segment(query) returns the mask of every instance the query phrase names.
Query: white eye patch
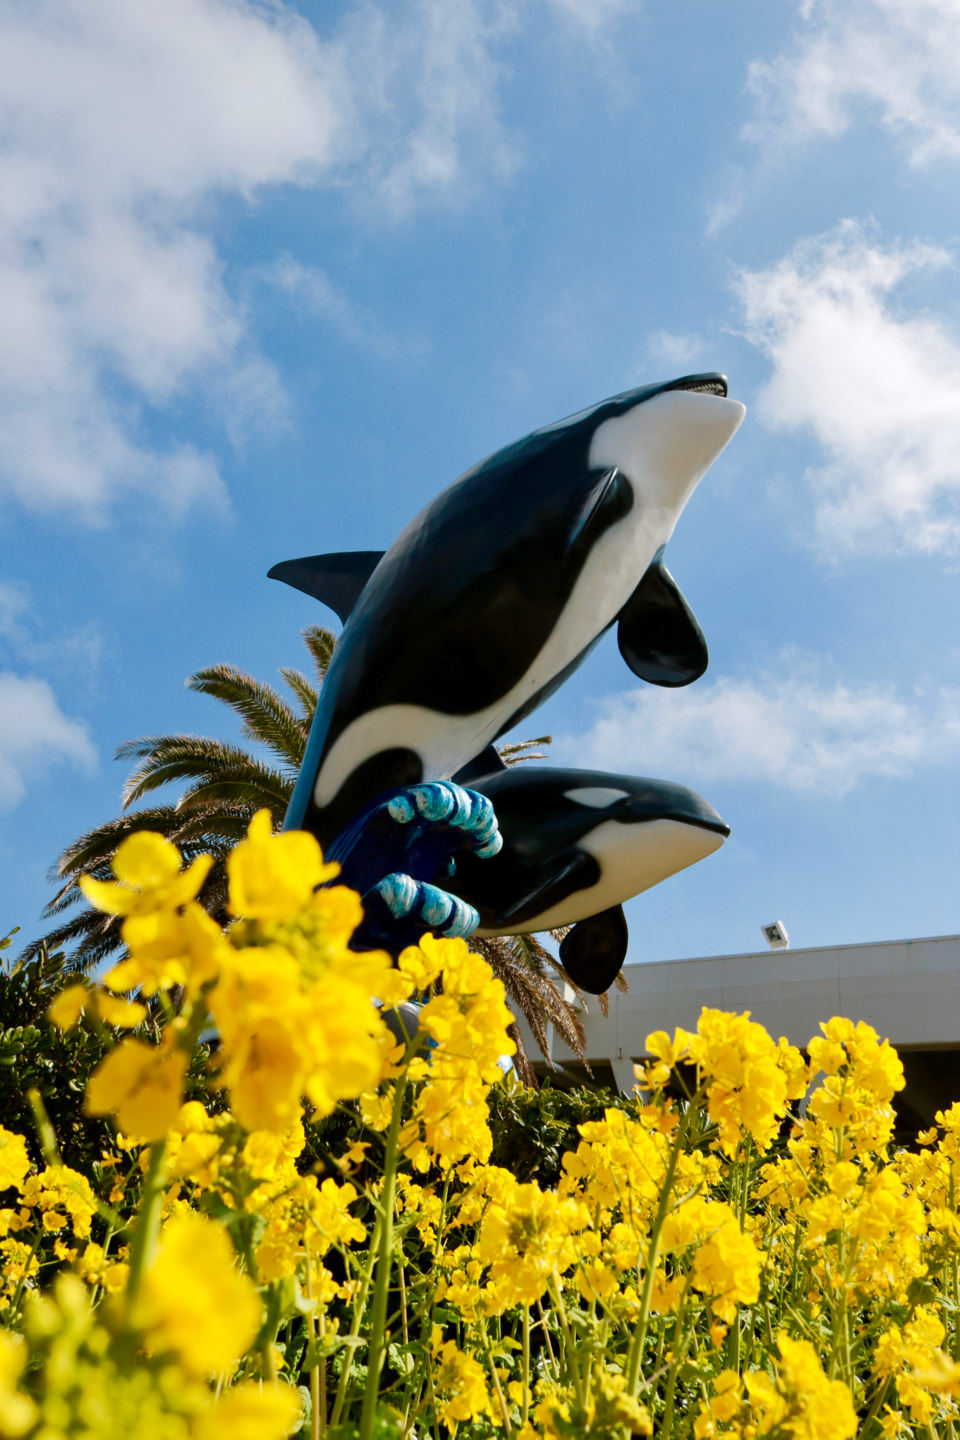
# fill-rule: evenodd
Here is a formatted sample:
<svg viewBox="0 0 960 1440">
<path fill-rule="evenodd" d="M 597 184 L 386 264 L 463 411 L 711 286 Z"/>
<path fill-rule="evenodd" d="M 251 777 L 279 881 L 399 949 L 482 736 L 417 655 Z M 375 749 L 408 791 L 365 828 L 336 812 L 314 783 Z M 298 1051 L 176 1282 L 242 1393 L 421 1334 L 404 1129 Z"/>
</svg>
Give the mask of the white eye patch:
<svg viewBox="0 0 960 1440">
<path fill-rule="evenodd" d="M 594 808 L 604 808 L 622 799 L 628 798 L 628 792 L 618 788 L 610 787 L 578 787 L 563 793 L 565 798 L 583 806 Z"/>
</svg>

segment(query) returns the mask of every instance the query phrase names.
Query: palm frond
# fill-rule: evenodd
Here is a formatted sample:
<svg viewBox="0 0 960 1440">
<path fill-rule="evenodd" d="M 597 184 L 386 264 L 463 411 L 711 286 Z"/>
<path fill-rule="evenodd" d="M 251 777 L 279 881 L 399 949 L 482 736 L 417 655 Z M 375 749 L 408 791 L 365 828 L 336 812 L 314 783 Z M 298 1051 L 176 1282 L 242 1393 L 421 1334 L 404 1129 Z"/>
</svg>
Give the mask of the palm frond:
<svg viewBox="0 0 960 1440">
<path fill-rule="evenodd" d="M 305 741 L 298 717 L 273 687 L 261 682 L 235 666 L 227 664 L 216 664 L 202 669 L 189 676 L 186 682 L 187 688 L 216 698 L 229 706 L 242 717 L 244 736 L 263 744 L 282 760 L 296 769 L 302 763 Z"/>
<path fill-rule="evenodd" d="M 536 746 L 551 745 L 554 737 L 547 735 L 517 742 L 513 742 L 497 746 L 497 750 L 504 765 L 508 767 L 528 761 L 535 761 L 547 758 L 545 752 L 534 750 Z"/>
<path fill-rule="evenodd" d="M 318 685 L 322 685 L 331 661 L 336 643 L 336 638 L 331 630 L 318 625 L 311 625 L 301 630 L 301 636 L 313 659 L 317 676 Z"/>
<path fill-rule="evenodd" d="M 544 970 L 544 958 L 553 958 L 533 935 L 483 937 L 470 942 L 487 960 L 494 972 L 503 982 L 509 998 L 522 1013 L 544 1057 L 549 1059 L 549 1047 L 546 1024 L 553 1023 L 561 1039 L 585 1063 L 585 1033 L 575 1010 Z"/>
<path fill-rule="evenodd" d="M 513 1021 L 507 1028 L 507 1033 L 515 1044 L 514 1065 L 517 1076 L 522 1084 L 534 1089 L 538 1088 L 538 1080 L 526 1048 L 521 1030 L 517 1022 Z"/>
<path fill-rule="evenodd" d="M 175 806 L 167 805 L 123 813 L 118 817 L 100 825 L 80 836 L 65 849 L 51 875 L 53 879 L 85 873 L 93 873 L 94 868 L 101 864 L 106 866 L 119 845 L 130 834 L 138 830 L 150 830 L 167 835 L 176 822 Z"/>
<path fill-rule="evenodd" d="M 178 803 L 178 811 L 189 812 L 197 807 L 208 812 L 217 801 L 247 807 L 250 817 L 260 808 L 269 808 L 276 824 L 281 824 L 294 788 L 293 778 L 284 777 L 255 761 L 249 756 L 251 762 L 247 773 L 200 779 L 185 792 Z"/>
<path fill-rule="evenodd" d="M 281 667 L 280 674 L 289 687 L 293 690 L 299 702 L 301 711 L 298 721 L 306 737 L 308 733 L 319 699 L 319 692 L 300 671 L 289 667 Z"/>
<path fill-rule="evenodd" d="M 250 820 L 259 806 L 231 803 L 216 803 L 208 808 L 196 805 L 185 811 L 178 807 L 176 827 L 168 834 L 185 856 L 203 851 L 225 857 L 237 842 L 245 838 Z"/>
<path fill-rule="evenodd" d="M 236 780 L 255 786 L 262 783 L 265 796 L 276 794 L 278 772 L 260 761 L 240 746 L 227 742 L 183 734 L 164 736 L 150 736 L 126 742 L 114 752 L 117 759 L 140 758 L 140 762 L 131 773 L 121 792 L 125 809 L 138 800 L 169 783 L 184 780 L 201 783 L 213 780 L 223 781 Z"/>
<path fill-rule="evenodd" d="M 45 947 L 49 950 L 57 950 L 71 945 L 76 947 L 67 959 L 67 968 L 79 972 L 84 972 L 94 968 L 103 960 L 122 947 L 121 925 L 122 917 L 105 915 L 88 907 L 63 925 L 57 926 L 42 937 L 30 942 L 19 955 L 20 963 L 34 959 Z"/>
</svg>

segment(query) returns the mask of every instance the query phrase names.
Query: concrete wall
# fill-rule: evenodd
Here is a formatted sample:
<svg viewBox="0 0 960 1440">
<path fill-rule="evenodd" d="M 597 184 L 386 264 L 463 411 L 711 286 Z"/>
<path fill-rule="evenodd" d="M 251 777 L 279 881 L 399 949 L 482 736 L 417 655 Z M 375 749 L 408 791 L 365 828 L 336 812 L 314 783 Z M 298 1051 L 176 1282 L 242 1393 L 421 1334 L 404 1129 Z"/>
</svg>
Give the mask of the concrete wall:
<svg viewBox="0 0 960 1440">
<path fill-rule="evenodd" d="M 610 991 L 608 1018 L 593 999 L 584 1018 L 589 1062 L 609 1062 L 621 1089 L 632 1085 L 632 1063 L 644 1054 L 646 1035 L 655 1029 L 694 1028 L 703 1006 L 738 1012 L 748 1011 L 776 1038 L 782 1035 L 803 1048 L 824 1020 L 836 1015 L 867 1021 L 899 1047 L 960 1047 L 960 935 L 909 940 L 775 951 L 625 966 L 629 992 Z M 552 1036 L 552 1058 L 561 1065 L 577 1060 L 573 1052 Z"/>
</svg>

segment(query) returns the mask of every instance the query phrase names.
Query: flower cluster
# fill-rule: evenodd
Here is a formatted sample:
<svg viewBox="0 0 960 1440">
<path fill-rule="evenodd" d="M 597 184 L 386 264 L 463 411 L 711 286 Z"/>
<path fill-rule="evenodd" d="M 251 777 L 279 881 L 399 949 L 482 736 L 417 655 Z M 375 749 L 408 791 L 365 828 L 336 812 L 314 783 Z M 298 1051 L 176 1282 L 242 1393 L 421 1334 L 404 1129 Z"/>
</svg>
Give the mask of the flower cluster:
<svg viewBox="0 0 960 1440">
<path fill-rule="evenodd" d="M 695 1030 L 651 1034 L 635 1095 L 597 1106 L 571 1135 L 549 1182 L 492 1147 L 490 1092 L 510 1097 L 511 1016 L 501 982 L 464 941 L 425 939 L 391 966 L 386 956 L 348 950 L 361 908 L 308 835 L 274 834 L 262 813 L 228 862 L 232 925 L 218 927 L 197 902 L 208 859 L 183 860 L 160 836 L 136 835 L 117 851 L 114 883 L 88 885 L 89 899 L 122 919 L 127 955 L 97 984 L 69 984 L 50 1009 L 57 1026 L 90 1026 L 111 1045 L 86 1086 L 87 1109 L 114 1119 L 116 1140 L 87 1174 L 63 1165 L 46 1133 L 42 1158 L 29 1137 L 0 1130 L 0 1440 L 65 1440 L 114 1435 L 207 1440 L 219 1435 L 404 1440 L 447 1434 L 465 1440 L 619 1440 L 652 1434 L 667 1440 L 883 1440 L 954 1433 L 960 1423 L 960 1105 L 942 1113 L 914 1151 L 895 1148 L 893 1098 L 904 1082 L 897 1053 L 866 1024 L 831 1018 L 802 1053 L 745 1016 L 705 1009 Z M 402 1045 L 382 1021 L 382 1008 L 416 1001 L 419 1024 Z M 207 1103 L 190 1097 L 205 1064 Z"/>
<path fill-rule="evenodd" d="M 180 1108 L 190 1053 L 204 1026 L 212 1022 L 218 1034 L 219 1082 L 230 1091 L 233 1113 L 247 1128 L 282 1130 L 299 1117 L 301 1097 L 306 1095 L 319 1116 L 330 1113 L 340 1098 L 355 1096 L 379 1082 L 387 1036 L 372 999 L 390 981 L 389 958 L 380 952 L 354 956 L 349 967 L 342 963 L 347 944 L 362 915 L 357 895 L 343 887 L 319 887 L 336 876 L 336 867 L 325 864 L 315 839 L 301 832 L 272 835 L 269 811 L 260 811 L 229 858 L 229 910 L 239 919 L 226 936 L 195 900 L 208 871 L 211 857 L 201 855 L 183 870 L 177 848 L 160 836 L 143 831 L 124 840 L 112 861 L 117 883 L 81 880 L 87 898 L 101 909 L 125 916 L 121 932 L 129 954 L 104 977 L 105 990 L 74 988 L 53 1014 L 58 1024 L 70 1023 L 88 1003 L 109 1023 L 129 1025 L 144 1016 L 143 1006 L 118 997 L 134 989 L 145 998 L 180 987 L 188 1002 L 165 1029 L 159 1046 L 127 1037 L 106 1057 L 88 1087 L 87 1104 L 91 1114 L 116 1114 L 122 1130 L 148 1141 L 163 1138 Z M 118 1004 L 126 1007 L 122 1022 L 110 1010 Z"/>
</svg>

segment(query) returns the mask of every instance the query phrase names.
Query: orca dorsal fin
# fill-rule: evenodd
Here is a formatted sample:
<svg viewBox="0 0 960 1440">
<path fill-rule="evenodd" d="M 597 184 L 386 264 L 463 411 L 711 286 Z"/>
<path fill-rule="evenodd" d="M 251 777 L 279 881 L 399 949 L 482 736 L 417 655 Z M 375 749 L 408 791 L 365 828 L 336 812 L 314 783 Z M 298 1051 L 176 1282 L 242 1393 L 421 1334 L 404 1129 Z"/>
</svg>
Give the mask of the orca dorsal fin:
<svg viewBox="0 0 960 1440">
<path fill-rule="evenodd" d="M 481 777 L 501 772 L 507 768 L 493 743 L 471 760 L 451 777 L 453 782 L 462 786 L 469 787 L 470 782 Z"/>
<path fill-rule="evenodd" d="M 663 686 L 676 687 L 691 683 L 703 674 L 708 664 L 708 650 L 701 628 L 662 560 L 662 550 L 655 558 L 619 615 L 618 644 L 622 656 L 633 673 L 647 682 Z"/>
<path fill-rule="evenodd" d="M 345 624 L 368 580 L 385 552 L 369 551 L 357 551 L 310 556 L 278 563 L 268 571 L 268 578 L 279 580 L 313 597 L 334 611 Z"/>
<path fill-rule="evenodd" d="M 560 959 L 569 976 L 578 987 L 592 994 L 603 994 L 614 982 L 622 967 L 627 954 L 628 930 L 622 907 L 618 905 L 580 921 L 572 928 L 560 943 Z"/>
</svg>

